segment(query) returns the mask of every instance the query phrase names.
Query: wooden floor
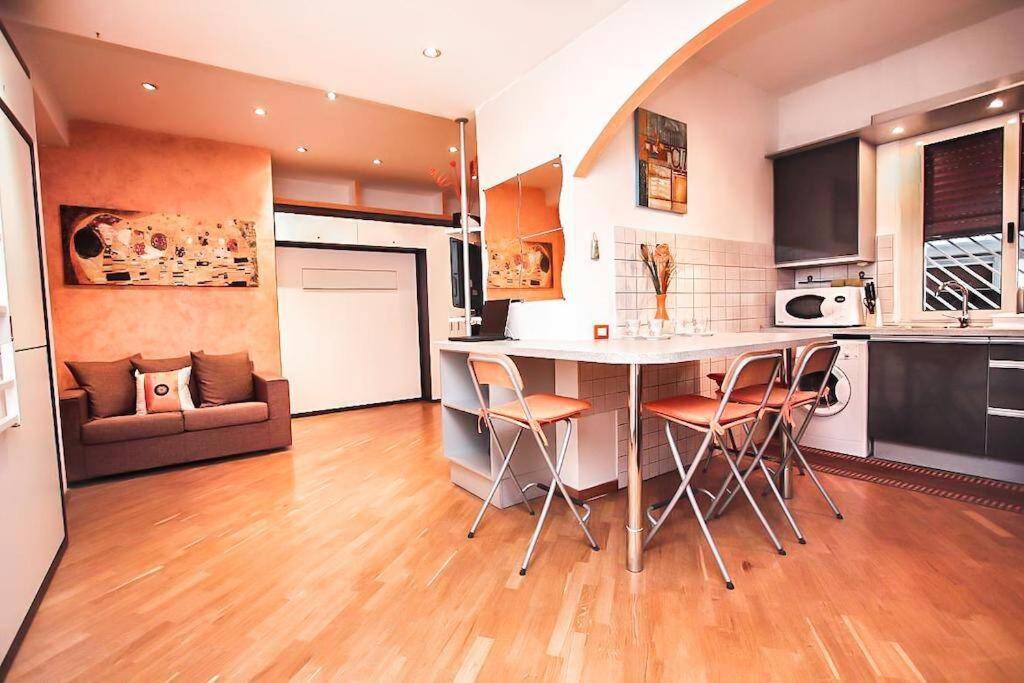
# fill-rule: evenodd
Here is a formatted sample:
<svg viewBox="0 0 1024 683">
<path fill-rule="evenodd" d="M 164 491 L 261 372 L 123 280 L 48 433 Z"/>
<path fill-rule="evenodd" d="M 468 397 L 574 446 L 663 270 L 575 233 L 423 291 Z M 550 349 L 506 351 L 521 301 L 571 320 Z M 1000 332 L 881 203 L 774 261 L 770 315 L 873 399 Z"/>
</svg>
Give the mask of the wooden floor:
<svg viewBox="0 0 1024 683">
<path fill-rule="evenodd" d="M 586 546 L 563 505 L 557 507 L 528 577 L 516 573 L 534 519 L 520 509 L 491 512 L 474 541 L 465 534 L 480 501 L 450 484 L 440 448 L 439 408 L 431 404 L 406 404 L 297 420 L 292 451 L 168 471 L 74 489 L 69 493 L 70 547 L 12 668 L 11 679 L 51 681 L 406 680 L 950 680 L 1022 680 L 1024 670 L 1024 516 L 828 475 L 823 476 L 847 518 L 834 520 L 805 478 L 798 478 L 794 507 L 809 542 L 799 546 L 786 533 L 787 557 L 775 554 L 747 509 L 736 506 L 713 527 L 736 582 L 736 591 L 725 590 L 691 516 L 680 510 L 655 542 L 642 575 L 624 571 L 624 494 L 595 501 L 592 526 L 603 549 L 596 554 Z M 664 476 L 646 488 L 650 498 L 675 486 Z M 787 531 L 779 511 L 766 506 L 777 532 Z"/>
</svg>

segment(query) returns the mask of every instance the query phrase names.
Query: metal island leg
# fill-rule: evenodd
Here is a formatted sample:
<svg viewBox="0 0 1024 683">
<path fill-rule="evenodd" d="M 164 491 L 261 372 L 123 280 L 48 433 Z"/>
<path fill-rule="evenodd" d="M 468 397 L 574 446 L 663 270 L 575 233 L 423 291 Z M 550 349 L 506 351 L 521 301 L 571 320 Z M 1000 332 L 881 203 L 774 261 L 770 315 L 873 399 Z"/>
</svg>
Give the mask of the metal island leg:
<svg viewBox="0 0 1024 683">
<path fill-rule="evenodd" d="M 643 543 L 644 521 L 642 497 L 642 476 L 640 466 L 640 460 L 642 429 L 641 416 L 642 381 L 642 366 L 634 363 L 629 365 L 628 423 L 629 434 L 626 465 L 627 469 L 627 569 L 632 572 L 643 572 Z"/>
</svg>

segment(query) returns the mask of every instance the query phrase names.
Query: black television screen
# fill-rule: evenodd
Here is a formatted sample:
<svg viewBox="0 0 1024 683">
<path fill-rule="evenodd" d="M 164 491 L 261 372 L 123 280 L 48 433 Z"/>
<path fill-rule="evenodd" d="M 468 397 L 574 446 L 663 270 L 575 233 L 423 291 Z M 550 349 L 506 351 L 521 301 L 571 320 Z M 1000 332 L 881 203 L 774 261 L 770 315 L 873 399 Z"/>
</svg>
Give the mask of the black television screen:
<svg viewBox="0 0 1024 683">
<path fill-rule="evenodd" d="M 463 258 L 463 240 L 453 237 L 450 240 L 452 299 L 455 308 L 463 308 L 465 304 L 463 293 L 463 275 L 464 271 Z M 471 307 L 474 313 L 480 313 L 483 304 L 482 275 L 482 251 L 480 245 L 469 243 Z"/>
</svg>

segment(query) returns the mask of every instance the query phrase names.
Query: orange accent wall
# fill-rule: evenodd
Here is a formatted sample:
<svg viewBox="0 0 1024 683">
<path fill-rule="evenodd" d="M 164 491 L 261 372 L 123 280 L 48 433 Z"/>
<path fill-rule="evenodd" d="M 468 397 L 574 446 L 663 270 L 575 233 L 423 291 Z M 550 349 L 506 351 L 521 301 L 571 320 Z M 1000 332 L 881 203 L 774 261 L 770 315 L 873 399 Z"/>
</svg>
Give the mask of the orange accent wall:
<svg viewBox="0 0 1024 683">
<path fill-rule="evenodd" d="M 533 187 L 523 187 L 520 193 L 515 178 L 485 191 L 487 201 L 485 227 L 488 244 L 507 238 L 517 238 L 524 235 L 529 235 L 561 225 L 557 201 L 552 205 L 542 189 Z M 562 276 L 565 254 L 564 232 L 556 232 L 537 237 L 535 241 L 547 242 L 552 244 L 552 259 L 553 287 L 549 289 L 498 287 L 488 284 L 487 299 L 517 299 L 528 301 L 563 299 Z M 490 252 L 488 252 L 484 267 L 486 278 L 490 269 Z M 516 224 L 517 212 L 519 221 L 518 229 Z"/>
<path fill-rule="evenodd" d="M 280 374 L 280 362 L 270 153 L 263 149 L 87 122 L 73 122 L 69 147 L 41 147 L 39 151 L 42 202 L 56 354 L 62 388 L 74 385 L 64 360 L 111 360 L 137 353 L 154 358 L 184 355 L 193 350 L 221 353 L 248 350 L 257 370 Z M 59 210 L 61 204 L 176 213 L 195 216 L 251 219 L 256 221 L 259 286 L 252 288 L 64 285 Z"/>
</svg>

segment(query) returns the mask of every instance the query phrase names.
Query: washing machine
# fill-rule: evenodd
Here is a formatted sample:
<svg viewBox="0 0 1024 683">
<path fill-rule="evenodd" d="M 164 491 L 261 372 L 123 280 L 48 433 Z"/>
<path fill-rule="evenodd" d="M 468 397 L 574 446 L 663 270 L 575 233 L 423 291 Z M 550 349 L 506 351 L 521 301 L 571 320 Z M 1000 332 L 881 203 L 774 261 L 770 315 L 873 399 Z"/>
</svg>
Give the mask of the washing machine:
<svg viewBox="0 0 1024 683">
<path fill-rule="evenodd" d="M 840 353 L 828 382 L 829 391 L 820 404 L 801 441 L 803 445 L 844 454 L 866 457 L 870 454 L 870 444 L 868 436 L 868 343 L 866 339 L 839 339 Z"/>
</svg>

